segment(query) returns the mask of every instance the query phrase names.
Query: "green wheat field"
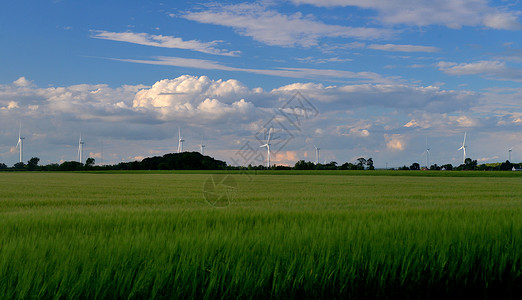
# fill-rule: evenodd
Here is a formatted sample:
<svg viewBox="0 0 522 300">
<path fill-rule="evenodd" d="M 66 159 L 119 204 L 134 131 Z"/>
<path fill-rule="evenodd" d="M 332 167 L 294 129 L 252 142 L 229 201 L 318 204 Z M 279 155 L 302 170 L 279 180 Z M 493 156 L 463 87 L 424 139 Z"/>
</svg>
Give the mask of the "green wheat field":
<svg viewBox="0 0 522 300">
<path fill-rule="evenodd" d="M 519 298 L 522 294 L 522 172 L 349 172 L 273 172 L 246 173 L 234 172 L 211 173 L 197 172 L 126 172 L 101 173 L 0 172 L 0 299 L 144 299 L 199 299 L 300 298 L 317 299 L 460 298 L 465 295 L 480 298 Z M 210 176 L 217 183 L 224 179 L 228 186 L 217 185 L 211 193 L 222 198 L 208 198 Z"/>
</svg>

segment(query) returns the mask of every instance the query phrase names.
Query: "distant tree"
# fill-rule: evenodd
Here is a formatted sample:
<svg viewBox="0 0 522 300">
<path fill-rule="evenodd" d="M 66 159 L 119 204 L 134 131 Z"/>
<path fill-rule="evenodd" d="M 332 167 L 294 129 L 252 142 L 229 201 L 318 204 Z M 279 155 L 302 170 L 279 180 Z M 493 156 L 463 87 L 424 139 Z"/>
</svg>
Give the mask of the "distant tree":
<svg viewBox="0 0 522 300">
<path fill-rule="evenodd" d="M 506 162 L 502 163 L 500 166 L 500 170 L 512 170 L 512 169 L 514 165 L 510 162 L 508 161 L 510 160 L 506 160 Z"/>
<path fill-rule="evenodd" d="M 278 170 L 291 170 L 291 167 L 287 166 L 279 165 L 274 165 L 273 169 Z"/>
<path fill-rule="evenodd" d="M 307 162 L 303 160 L 299 160 L 294 166 L 294 169 L 297 170 L 311 170 L 316 169 L 316 165 L 312 162 Z"/>
<path fill-rule="evenodd" d="M 441 170 L 445 170 L 449 171 L 453 170 L 453 165 L 451 164 L 446 164 L 441 166 Z"/>
<path fill-rule="evenodd" d="M 83 164 L 79 162 L 75 161 L 65 161 L 59 166 L 59 170 L 62 171 L 75 171 L 82 170 L 83 166 Z"/>
<path fill-rule="evenodd" d="M 400 170 L 410 170 L 410 168 L 405 165 L 404 166 L 397 168 Z"/>
<path fill-rule="evenodd" d="M 414 163 L 410 166 L 410 170 L 420 170 L 420 166 L 419 163 Z"/>
<path fill-rule="evenodd" d="M 339 169 L 342 170 L 353 170 L 357 168 L 357 166 L 352 163 L 346 162 L 340 166 Z"/>
<path fill-rule="evenodd" d="M 367 161 L 366 160 L 366 159 L 361 157 L 357 159 L 358 163 L 357 164 L 357 168 L 360 170 L 364 170 L 364 166 L 365 166 Z"/>
<path fill-rule="evenodd" d="M 436 164 L 434 164 L 430 166 L 430 170 L 441 170 L 441 167 Z"/>
<path fill-rule="evenodd" d="M 40 160 L 38 157 L 33 157 L 28 161 L 27 165 L 27 169 L 31 171 L 36 170 L 38 166 L 38 164 Z"/>
<path fill-rule="evenodd" d="M 90 157 L 88 158 L 87 159 L 85 164 L 85 168 L 88 169 L 92 168 L 93 167 L 95 163 L 95 159 Z"/>
<path fill-rule="evenodd" d="M 19 163 L 15 163 L 13 166 L 14 169 L 21 170 L 25 168 L 25 164 L 22 162 L 17 162 Z"/>
<path fill-rule="evenodd" d="M 7 169 L 8 168 L 6 164 L 2 163 L 0 163 L 0 170 L 5 169 Z"/>
<path fill-rule="evenodd" d="M 373 170 L 375 169 L 374 165 L 373 160 L 374 159 L 370 158 L 368 160 L 367 158 L 366 164 L 369 170 Z"/>
<path fill-rule="evenodd" d="M 60 169 L 60 165 L 56 163 L 52 163 L 50 164 L 42 167 L 42 169 L 45 171 L 59 171 Z"/>
<path fill-rule="evenodd" d="M 470 158 L 466 158 L 463 165 L 462 163 L 457 169 L 460 170 L 475 170 L 477 167 L 477 160 L 473 160 Z"/>
<path fill-rule="evenodd" d="M 323 165 L 323 169 L 328 170 L 337 170 L 337 162 L 333 161 L 329 162 L 331 163 L 325 164 Z"/>
</svg>

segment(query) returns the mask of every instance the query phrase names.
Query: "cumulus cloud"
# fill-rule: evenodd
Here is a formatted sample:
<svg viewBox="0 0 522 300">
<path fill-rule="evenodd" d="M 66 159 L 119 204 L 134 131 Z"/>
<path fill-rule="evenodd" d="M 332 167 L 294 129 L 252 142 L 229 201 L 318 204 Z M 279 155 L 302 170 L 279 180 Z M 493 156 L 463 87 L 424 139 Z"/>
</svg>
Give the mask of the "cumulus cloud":
<svg viewBox="0 0 522 300">
<path fill-rule="evenodd" d="M 281 46 L 286 47 L 297 46 L 309 47 L 318 45 L 320 39 L 327 37 L 335 37 L 365 39 L 373 39 L 393 36 L 393 31 L 387 29 L 356 27 L 333 25 L 326 24 L 316 20 L 311 16 L 298 13 L 290 15 L 283 14 L 269 9 L 263 5 L 242 3 L 244 4 L 226 5 L 210 5 L 199 11 L 191 11 L 184 13 L 183 17 L 190 20 L 202 23 L 219 25 L 234 28 L 239 34 L 250 37 L 257 41 L 270 45 Z"/>
<path fill-rule="evenodd" d="M 27 80 L 25 77 L 21 77 L 12 83 L 16 86 L 19 87 L 31 87 L 33 85 L 32 81 Z"/>
<path fill-rule="evenodd" d="M 387 150 L 388 149 L 394 151 L 403 151 L 405 148 L 405 144 L 404 137 L 399 134 L 385 134 L 384 136 L 386 143 Z"/>
<path fill-rule="evenodd" d="M 101 39 L 125 42 L 142 45 L 157 47 L 167 48 L 184 49 L 196 51 L 209 54 L 229 56 L 235 56 L 239 55 L 240 51 L 231 51 L 215 48 L 222 41 L 203 42 L 196 40 L 191 40 L 185 41 L 178 37 L 159 35 L 153 35 L 145 33 L 123 32 L 111 32 L 100 30 L 93 30 L 91 37 Z"/>
<path fill-rule="evenodd" d="M 157 112 L 162 119 L 183 118 L 198 116 L 205 119 L 221 119 L 226 115 L 244 118 L 254 111 L 254 105 L 246 101 L 243 97 L 248 95 L 254 93 L 237 80 L 212 80 L 205 76 L 198 77 L 185 75 L 171 80 L 167 79 L 157 82 L 149 89 L 144 89 L 138 92 L 134 98 L 133 103 L 133 108 L 144 109 Z"/>
<path fill-rule="evenodd" d="M 309 83 L 297 83 L 285 86 L 273 90 L 273 92 L 288 93 L 294 92 L 298 90 L 308 97 L 337 107 L 344 106 L 352 107 L 377 106 L 403 109 L 409 111 L 419 109 L 424 111 L 439 112 L 449 112 L 469 108 L 476 96 L 475 92 L 465 91 L 442 90 L 438 87 L 432 86 L 414 86 L 402 84 L 369 84 L 355 85 L 325 86 L 321 84 Z"/>
<path fill-rule="evenodd" d="M 464 26 L 483 26 L 494 29 L 504 29 L 511 30 L 521 28 L 518 18 L 520 11 L 508 11 L 503 8 L 498 8 L 490 5 L 490 1 L 484 0 L 441 0 L 437 1 L 425 0 L 380 0 L 370 1 L 348 0 L 291 0 L 296 5 L 308 4 L 321 7 L 345 7 L 352 6 L 377 11 L 378 15 L 376 19 L 384 23 L 391 24 L 403 24 L 419 26 L 438 25 L 442 25 L 452 28 L 458 29 Z"/>
</svg>

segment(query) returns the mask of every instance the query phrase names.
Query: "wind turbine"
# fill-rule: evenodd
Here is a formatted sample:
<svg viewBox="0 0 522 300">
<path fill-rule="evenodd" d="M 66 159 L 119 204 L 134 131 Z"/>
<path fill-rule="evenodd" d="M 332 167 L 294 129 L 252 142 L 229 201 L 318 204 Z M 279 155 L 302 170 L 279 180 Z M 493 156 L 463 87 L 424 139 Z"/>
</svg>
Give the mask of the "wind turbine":
<svg viewBox="0 0 522 300">
<path fill-rule="evenodd" d="M 511 148 L 508 150 L 509 162 L 511 162 L 511 155 L 513 148 Z"/>
<path fill-rule="evenodd" d="M 428 146 L 428 137 L 426 137 L 426 151 L 425 149 L 426 155 L 426 168 L 428 169 L 430 168 L 429 163 L 430 148 Z"/>
<path fill-rule="evenodd" d="M 181 132 L 180 128 L 178 128 L 179 134 L 178 147 L 177 151 L 178 153 L 182 153 L 183 151 L 183 144 L 184 140 L 182 139 Z"/>
<path fill-rule="evenodd" d="M 78 162 L 81 163 L 82 163 L 83 153 L 83 145 L 86 144 L 82 141 L 82 137 L 80 132 L 80 135 L 78 147 Z"/>
<path fill-rule="evenodd" d="M 317 165 L 319 162 L 319 156 L 320 148 L 318 146 L 314 145 L 314 146 L 316 150 L 316 157 L 315 164 Z"/>
<path fill-rule="evenodd" d="M 23 162 L 23 140 L 26 138 L 21 136 L 21 124 L 20 122 L 19 133 L 19 137 L 18 142 L 16 146 L 16 148 L 19 148 L 19 162 Z"/>
<path fill-rule="evenodd" d="M 204 148 L 206 147 L 203 143 L 203 137 L 201 140 L 200 148 L 200 152 L 203 156 L 204 154 Z"/>
<path fill-rule="evenodd" d="M 462 145 L 457 151 L 463 150 L 463 164 L 465 163 L 466 155 L 466 150 L 467 146 L 465 145 L 466 139 L 466 133 L 465 131 L 464 138 Z"/>
<path fill-rule="evenodd" d="M 261 147 L 266 147 L 267 149 L 267 168 L 270 168 L 270 140 L 271 132 L 272 128 L 271 127 L 268 131 L 268 136 L 267 140 L 265 144 L 260 146 Z"/>
</svg>

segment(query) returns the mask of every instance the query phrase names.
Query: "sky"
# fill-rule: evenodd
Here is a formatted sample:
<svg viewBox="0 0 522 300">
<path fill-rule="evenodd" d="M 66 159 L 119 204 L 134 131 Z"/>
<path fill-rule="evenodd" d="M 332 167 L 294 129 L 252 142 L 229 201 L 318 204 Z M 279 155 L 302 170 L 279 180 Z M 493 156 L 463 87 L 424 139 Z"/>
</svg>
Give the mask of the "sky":
<svg viewBox="0 0 522 300">
<path fill-rule="evenodd" d="M 200 151 L 200 145 L 205 144 L 205 153 L 232 165 L 265 164 L 267 131 L 271 133 L 271 164 L 292 165 L 299 160 L 316 161 L 315 147 L 319 148 L 319 162 L 355 162 L 358 157 L 372 158 L 377 168 L 408 166 L 415 162 L 426 165 L 426 148 L 429 152 L 428 164 L 461 164 L 463 159 L 461 148 L 465 133 L 467 156 L 481 163 L 503 162 L 511 155 L 513 163 L 522 161 L 522 7 L 520 1 L 498 0 L 338 0 L 236 1 L 125 1 L 20 0 L 3 2 L 0 17 L 0 162 L 11 166 L 19 160 L 17 145 L 20 128 L 23 139 L 23 162 L 38 156 L 41 164 L 77 160 L 80 134 L 84 143 L 84 158 L 93 157 L 97 164 L 110 164 L 177 152 L 179 129 L 182 134 L 184 151 Z"/>
</svg>

